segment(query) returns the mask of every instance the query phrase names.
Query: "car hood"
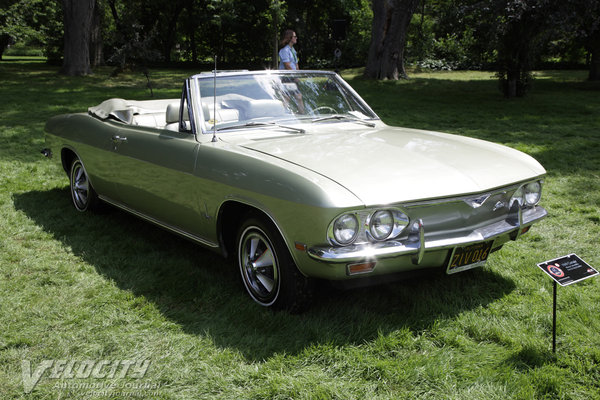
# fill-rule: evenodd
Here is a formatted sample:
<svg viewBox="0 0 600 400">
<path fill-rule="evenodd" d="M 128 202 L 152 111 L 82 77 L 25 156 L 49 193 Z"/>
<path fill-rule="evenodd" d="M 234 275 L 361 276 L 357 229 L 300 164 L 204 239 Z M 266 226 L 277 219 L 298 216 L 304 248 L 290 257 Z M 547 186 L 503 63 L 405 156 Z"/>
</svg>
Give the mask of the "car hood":
<svg viewBox="0 0 600 400">
<path fill-rule="evenodd" d="M 301 135 L 295 134 L 273 137 L 254 135 L 237 136 L 237 140 L 226 139 L 246 148 L 297 164 L 324 176 L 343 186 L 363 201 L 365 205 L 387 204 L 478 193 L 534 178 L 546 174 L 544 168 L 530 156 L 505 146 L 462 136 L 403 128 L 388 127 L 382 124 L 368 130 L 355 128 L 356 125 L 340 123 L 335 131 L 330 129 Z"/>
</svg>

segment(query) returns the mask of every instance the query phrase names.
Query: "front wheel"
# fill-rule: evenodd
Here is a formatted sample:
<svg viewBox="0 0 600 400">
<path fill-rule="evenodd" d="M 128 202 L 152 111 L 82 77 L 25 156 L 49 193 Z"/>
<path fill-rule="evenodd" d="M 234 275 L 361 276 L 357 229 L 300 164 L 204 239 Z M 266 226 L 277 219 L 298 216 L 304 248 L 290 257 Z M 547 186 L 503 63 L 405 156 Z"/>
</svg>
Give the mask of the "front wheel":
<svg viewBox="0 0 600 400">
<path fill-rule="evenodd" d="M 295 265 L 283 240 L 272 224 L 264 222 L 262 218 L 250 217 L 241 225 L 237 238 L 237 252 L 236 259 L 245 288 L 254 301 L 262 306 L 271 308 L 275 310 L 287 310 L 291 312 L 301 312 L 309 305 L 312 289 L 310 280 L 302 275 Z"/>
</svg>

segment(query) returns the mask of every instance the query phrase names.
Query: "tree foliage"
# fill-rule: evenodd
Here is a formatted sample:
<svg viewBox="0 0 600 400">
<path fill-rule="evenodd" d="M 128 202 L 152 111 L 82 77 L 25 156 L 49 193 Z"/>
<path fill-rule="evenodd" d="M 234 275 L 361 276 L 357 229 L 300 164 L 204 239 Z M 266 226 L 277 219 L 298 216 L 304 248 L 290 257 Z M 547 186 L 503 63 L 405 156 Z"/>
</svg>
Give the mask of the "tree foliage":
<svg viewBox="0 0 600 400">
<path fill-rule="evenodd" d="M 62 27 L 60 12 L 60 7 L 57 3 L 44 0 L 0 0 L 0 60 L 7 46 L 15 44 L 19 44 L 33 47 L 44 48 L 51 39 L 56 29 L 57 25 Z M 62 38 L 62 29 L 59 34 Z"/>
<path fill-rule="evenodd" d="M 501 89 L 506 97 L 523 96 L 530 88 L 531 74 L 535 60 L 545 41 L 551 34 L 551 18 L 559 3 L 554 0 L 485 0 L 478 4 L 478 11 L 483 19 L 494 21 L 493 43 L 497 52 L 497 66 Z"/>
<path fill-rule="evenodd" d="M 600 79 L 600 0 L 312 0 L 257 0 L 252 2 L 237 0 L 69 0 L 0 0 L 0 59 L 6 47 L 14 44 L 42 48 L 50 62 L 61 63 L 87 51 L 91 67 L 106 63 L 122 69 L 155 64 L 189 63 L 195 65 L 210 64 L 217 54 L 220 68 L 260 68 L 276 66 L 279 36 L 287 28 L 294 29 L 300 38 L 296 46 L 303 68 L 323 68 L 366 66 L 366 75 L 378 79 L 394 79 L 405 75 L 404 61 L 420 68 L 449 69 L 496 69 L 504 94 L 508 96 L 521 96 L 530 88 L 530 71 L 549 62 L 567 64 L 588 64 L 590 79 Z M 80 45 L 79 51 L 70 51 L 62 37 L 71 31 L 65 28 L 70 15 L 63 13 L 63 4 L 94 4 L 92 18 L 88 25 L 89 31 L 69 36 Z"/>
<path fill-rule="evenodd" d="M 407 54 L 421 66 L 439 68 L 483 68 L 496 69 L 502 90 L 507 97 L 524 95 L 530 87 L 530 72 L 533 68 L 543 66 L 549 61 L 573 64 L 585 63 L 586 54 L 592 60 L 595 54 L 600 54 L 600 49 L 594 51 L 595 35 L 600 24 L 599 0 L 428 0 L 421 3 L 412 22 L 412 29 L 409 36 Z"/>
<path fill-rule="evenodd" d="M 566 55 L 571 56 L 577 54 L 577 50 L 583 49 L 588 53 L 589 75 L 589 80 L 600 80 L 600 0 L 566 0 L 562 2 L 562 6 L 555 19 L 555 23 L 560 26 L 562 34 L 558 38 L 558 42 L 563 44 L 562 49 L 567 51 Z"/>
</svg>

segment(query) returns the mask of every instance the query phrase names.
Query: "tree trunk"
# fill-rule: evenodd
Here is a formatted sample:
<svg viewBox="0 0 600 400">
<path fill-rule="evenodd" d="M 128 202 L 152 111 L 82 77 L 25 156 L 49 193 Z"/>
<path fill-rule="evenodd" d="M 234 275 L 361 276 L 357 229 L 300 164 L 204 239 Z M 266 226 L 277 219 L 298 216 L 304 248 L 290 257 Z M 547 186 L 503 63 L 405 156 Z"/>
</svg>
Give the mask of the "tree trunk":
<svg viewBox="0 0 600 400">
<path fill-rule="evenodd" d="M 600 48 L 599 50 L 592 53 L 591 56 L 591 60 L 589 74 L 589 80 L 592 81 L 596 81 L 600 80 Z"/>
<path fill-rule="evenodd" d="M 179 2 L 175 3 L 175 8 L 173 13 L 168 20 L 167 29 L 164 40 L 163 45 L 163 57 L 165 62 L 170 63 L 171 61 L 171 51 L 173 48 L 175 42 L 177 22 L 181 13 L 184 8 L 184 2 Z"/>
<path fill-rule="evenodd" d="M 271 61 L 271 65 L 272 69 L 278 69 L 278 65 L 279 65 L 278 61 L 279 41 L 279 19 L 280 5 L 279 1 L 277 1 L 272 3 L 272 12 L 273 24 L 272 28 L 273 32 L 273 37 L 272 35 L 273 43 Z"/>
<path fill-rule="evenodd" d="M 94 12 L 95 0 L 62 0 L 63 13 L 64 17 L 64 58 L 61 73 L 71 76 L 91 74 L 89 46 L 93 16 Z"/>
<path fill-rule="evenodd" d="M 373 0 L 373 13 L 372 36 L 365 76 L 374 79 L 391 79 L 395 80 L 407 77 L 404 67 L 404 51 L 406 43 L 408 27 L 419 0 Z"/>
<path fill-rule="evenodd" d="M 10 44 L 11 38 L 8 34 L 0 34 L 0 61 L 2 60 L 3 54 L 5 50 L 8 46 Z"/>
<path fill-rule="evenodd" d="M 592 37 L 590 42 L 589 51 L 591 55 L 590 59 L 589 80 L 594 81 L 600 80 L 600 30 L 597 30 Z"/>
<path fill-rule="evenodd" d="M 518 88 L 519 72 L 517 71 L 509 70 L 507 73 L 507 81 L 506 83 L 507 87 L 505 92 L 505 96 L 508 98 L 512 98 L 517 97 L 518 93 Z"/>
<path fill-rule="evenodd" d="M 199 17 L 197 16 L 195 4 L 194 0 L 186 0 L 184 3 L 185 10 L 184 14 L 186 17 L 186 23 L 184 27 L 188 41 L 188 47 L 191 52 L 191 60 L 193 64 L 197 63 L 198 59 L 198 53 L 196 37 L 196 24 L 198 24 Z"/>
<path fill-rule="evenodd" d="M 90 61 L 92 68 L 97 66 L 104 65 L 103 41 L 102 38 L 102 19 L 101 10 L 98 3 L 98 0 L 96 0 L 93 16 L 91 31 L 90 42 Z"/>
</svg>

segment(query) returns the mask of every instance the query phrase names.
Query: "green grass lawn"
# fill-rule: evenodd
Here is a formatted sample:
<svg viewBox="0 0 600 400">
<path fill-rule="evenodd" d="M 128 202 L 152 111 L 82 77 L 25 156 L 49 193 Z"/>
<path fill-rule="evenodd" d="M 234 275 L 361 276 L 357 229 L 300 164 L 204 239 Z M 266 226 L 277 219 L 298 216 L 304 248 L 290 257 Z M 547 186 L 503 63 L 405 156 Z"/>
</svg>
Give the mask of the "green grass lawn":
<svg viewBox="0 0 600 400">
<path fill-rule="evenodd" d="M 0 64 L 0 399 L 52 399 L 107 398 L 213 399 L 600 399 L 600 278 L 590 279 L 558 291 L 558 353 L 551 353 L 552 284 L 535 263 L 574 252 L 593 265 L 600 268 L 600 85 L 585 81 L 585 72 L 537 72 L 534 89 L 525 99 L 504 100 L 490 72 L 414 73 L 408 81 L 371 82 L 361 79 L 358 71 L 349 71 L 344 75 L 387 124 L 438 130 L 499 142 L 531 154 L 549 170 L 542 202 L 550 215 L 520 240 L 491 255 L 487 267 L 459 274 L 417 279 L 367 289 L 340 291 L 323 284 L 312 309 L 301 315 L 273 313 L 256 306 L 244 292 L 236 271 L 217 255 L 114 209 L 101 214 L 78 214 L 71 205 L 64 172 L 42 157 L 44 122 L 57 113 L 83 111 L 109 97 L 148 99 L 145 76 L 132 73 L 109 79 L 111 69 L 101 69 L 91 77 L 67 78 L 39 61 L 8 60 Z M 29 394 L 24 393 L 22 364 L 30 362 L 32 375 L 44 360 L 94 361 L 150 360 L 145 376 L 66 378 L 57 366 L 54 380 L 49 369 Z M 193 71 L 151 70 L 155 97 L 178 97 L 183 79 Z"/>
</svg>

